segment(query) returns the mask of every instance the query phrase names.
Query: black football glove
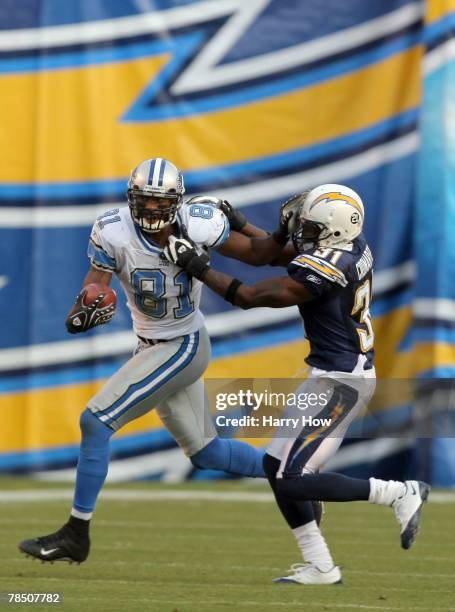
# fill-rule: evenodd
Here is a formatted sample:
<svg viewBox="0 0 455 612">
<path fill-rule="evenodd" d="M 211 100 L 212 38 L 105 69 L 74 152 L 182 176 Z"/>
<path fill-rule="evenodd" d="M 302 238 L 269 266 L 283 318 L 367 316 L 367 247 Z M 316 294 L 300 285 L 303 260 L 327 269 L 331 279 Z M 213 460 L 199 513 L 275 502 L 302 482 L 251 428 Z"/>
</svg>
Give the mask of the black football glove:
<svg viewBox="0 0 455 612">
<path fill-rule="evenodd" d="M 245 215 L 239 210 L 235 208 L 226 200 L 222 200 L 219 207 L 228 219 L 230 226 L 231 230 L 239 232 L 242 230 L 247 223 L 247 219 Z"/>
<path fill-rule="evenodd" d="M 210 205 L 220 209 L 226 216 L 229 222 L 230 229 L 234 231 L 240 232 L 247 223 L 247 220 L 244 214 L 239 210 L 234 208 L 228 201 L 212 196 L 196 196 L 186 202 L 190 205 L 193 204 Z"/>
<path fill-rule="evenodd" d="M 284 246 L 288 241 L 290 237 L 295 230 L 296 222 L 297 221 L 299 212 L 304 200 L 303 194 L 299 194 L 290 198 L 280 207 L 279 220 L 279 226 L 272 235 L 273 239 L 279 244 Z"/>
<path fill-rule="evenodd" d="M 77 295 L 75 303 L 68 316 L 65 323 L 68 332 L 72 334 L 82 333 L 99 325 L 105 324 L 111 321 L 115 313 L 116 304 L 111 304 L 107 306 L 99 308 L 99 305 L 105 297 L 104 293 L 99 294 L 95 300 L 88 304 L 84 303 L 85 292 L 83 291 Z"/>
<path fill-rule="evenodd" d="M 182 224 L 182 238 L 178 238 L 172 235 L 170 236 L 167 244 L 163 250 L 164 257 L 170 262 L 184 269 L 190 275 L 200 279 L 204 273 L 209 267 L 209 257 L 205 254 L 198 254 L 196 248 L 195 244 L 188 235 L 186 227 Z"/>
</svg>

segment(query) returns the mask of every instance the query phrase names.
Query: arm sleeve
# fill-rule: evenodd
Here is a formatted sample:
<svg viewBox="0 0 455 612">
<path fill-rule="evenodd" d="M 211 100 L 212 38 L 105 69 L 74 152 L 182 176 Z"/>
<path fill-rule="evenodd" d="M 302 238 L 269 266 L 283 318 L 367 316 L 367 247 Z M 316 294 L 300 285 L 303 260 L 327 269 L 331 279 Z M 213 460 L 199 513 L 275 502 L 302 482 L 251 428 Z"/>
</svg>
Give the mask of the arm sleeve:
<svg viewBox="0 0 455 612">
<path fill-rule="evenodd" d="M 213 249 L 219 249 L 222 245 L 228 238 L 230 234 L 230 225 L 227 219 L 223 213 L 224 219 L 223 226 L 221 230 L 215 238 L 211 245 L 210 243 L 208 246 Z"/>
<path fill-rule="evenodd" d="M 98 221 L 96 221 L 92 229 L 89 241 L 87 253 L 89 259 L 92 266 L 99 270 L 116 272 L 117 266 L 114 250 L 103 235 L 102 228 L 101 230 Z"/>
</svg>

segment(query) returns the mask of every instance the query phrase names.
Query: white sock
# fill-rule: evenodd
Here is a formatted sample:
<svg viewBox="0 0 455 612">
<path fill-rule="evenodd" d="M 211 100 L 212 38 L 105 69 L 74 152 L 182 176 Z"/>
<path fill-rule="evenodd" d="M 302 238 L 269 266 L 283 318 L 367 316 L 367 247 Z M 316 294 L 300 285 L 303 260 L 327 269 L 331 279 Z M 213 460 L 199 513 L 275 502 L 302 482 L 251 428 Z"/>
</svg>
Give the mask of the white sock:
<svg viewBox="0 0 455 612">
<path fill-rule="evenodd" d="M 71 512 L 71 516 L 72 516 L 79 519 L 85 520 L 87 521 L 91 519 L 93 515 L 93 512 L 88 513 L 84 513 L 79 511 L 74 508 L 72 508 Z"/>
<path fill-rule="evenodd" d="M 311 522 L 292 530 L 293 534 L 302 553 L 304 561 L 316 565 L 318 569 L 324 572 L 331 570 L 334 566 L 334 562 L 332 558 L 326 542 L 315 520 Z"/>
<path fill-rule="evenodd" d="M 387 481 L 373 478 L 370 478 L 370 489 L 369 502 L 380 505 L 391 506 L 397 497 L 400 497 L 406 491 L 406 487 L 403 482 L 391 480 Z"/>
</svg>

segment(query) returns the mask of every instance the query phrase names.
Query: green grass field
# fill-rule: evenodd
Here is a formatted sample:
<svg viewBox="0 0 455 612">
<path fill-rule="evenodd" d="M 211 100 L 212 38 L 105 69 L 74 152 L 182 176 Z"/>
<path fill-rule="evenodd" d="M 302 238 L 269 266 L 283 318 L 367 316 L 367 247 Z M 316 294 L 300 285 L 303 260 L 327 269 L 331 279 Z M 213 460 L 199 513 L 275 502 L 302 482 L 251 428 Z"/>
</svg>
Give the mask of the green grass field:
<svg viewBox="0 0 455 612">
<path fill-rule="evenodd" d="M 61 606 L 26 606 L 32 608 L 77 611 L 129 611 L 208 612 L 222 610 L 308 611 L 333 610 L 419 610 L 423 612 L 455 610 L 454 503 L 430 503 L 426 505 L 419 539 L 412 551 L 402 551 L 399 545 L 398 527 L 390 509 L 374 507 L 366 503 L 329 504 L 322 527 L 337 562 L 343 569 L 344 585 L 315 587 L 271 583 L 293 563 L 301 561 L 293 539 L 272 502 L 197 499 L 112 500 L 100 499 L 92 531 L 92 554 L 83 565 L 45 564 L 22 557 L 16 548 L 19 540 L 53 531 L 66 520 L 70 500 L 0 503 L 0 592 L 59 592 L 64 596 Z M 236 493 L 265 493 L 266 487 L 232 483 L 189 484 L 176 487 L 145 483 L 106 487 L 105 491 L 123 490 L 162 494 L 170 491 Z M 61 491 L 63 485 L 38 484 L 28 480 L 0 479 L 0 492 L 25 489 Z M 9 605 L 0 605 L 2 609 L 15 609 Z"/>
</svg>

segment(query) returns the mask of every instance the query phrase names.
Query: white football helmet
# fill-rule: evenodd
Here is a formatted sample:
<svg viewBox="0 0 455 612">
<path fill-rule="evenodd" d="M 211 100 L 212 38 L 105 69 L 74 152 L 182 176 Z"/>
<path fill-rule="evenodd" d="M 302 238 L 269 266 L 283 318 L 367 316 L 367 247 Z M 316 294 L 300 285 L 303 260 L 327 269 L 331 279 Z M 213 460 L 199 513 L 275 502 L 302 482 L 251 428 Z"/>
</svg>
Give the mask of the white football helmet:
<svg viewBox="0 0 455 612">
<path fill-rule="evenodd" d="M 153 158 L 141 162 L 132 172 L 128 184 L 127 197 L 132 219 L 143 231 L 152 233 L 157 232 L 166 226 L 172 224 L 175 220 L 177 212 L 182 204 L 185 191 L 183 177 L 174 164 L 164 158 Z M 147 204 L 152 197 L 160 201 L 159 207 L 147 208 Z"/>
<path fill-rule="evenodd" d="M 306 194 L 300 209 L 296 228 L 293 238 L 296 249 L 301 252 L 308 243 L 316 244 L 321 247 L 331 247 L 336 246 L 341 247 L 355 239 L 362 231 L 364 219 L 364 207 L 360 196 L 354 191 L 346 186 L 335 184 L 324 184 L 313 189 Z"/>
</svg>

